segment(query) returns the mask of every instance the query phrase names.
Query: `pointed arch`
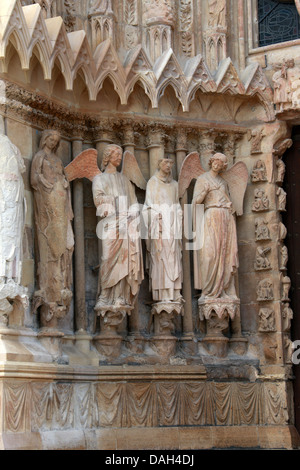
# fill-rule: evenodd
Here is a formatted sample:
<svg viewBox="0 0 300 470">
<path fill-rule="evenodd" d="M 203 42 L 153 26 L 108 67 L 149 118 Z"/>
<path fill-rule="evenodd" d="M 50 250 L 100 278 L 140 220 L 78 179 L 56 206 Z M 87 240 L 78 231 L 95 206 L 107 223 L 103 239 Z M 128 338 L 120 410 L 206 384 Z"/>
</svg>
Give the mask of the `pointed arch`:
<svg viewBox="0 0 300 470">
<path fill-rule="evenodd" d="M 38 59 L 43 70 L 45 80 L 51 80 L 52 70 L 51 64 L 46 50 L 42 42 L 43 41 L 37 40 L 33 45 L 31 52 L 31 56 L 34 54 L 37 58 Z"/>
<path fill-rule="evenodd" d="M 112 71 L 108 70 L 99 77 L 98 78 L 95 85 L 96 97 L 101 89 L 102 89 L 104 81 L 108 78 L 112 81 L 114 88 L 120 99 L 122 105 L 123 104 L 127 104 L 127 102 L 124 84 L 121 81 L 117 75 L 117 74 Z"/>
<path fill-rule="evenodd" d="M 179 82 L 172 77 L 171 77 L 166 80 L 157 88 L 156 93 L 157 100 L 158 104 L 161 98 L 164 94 L 167 87 L 170 86 L 172 87 L 178 100 L 182 106 L 183 110 L 185 108 L 185 104 L 182 99 L 182 90 Z"/>
<path fill-rule="evenodd" d="M 95 83 L 94 77 L 89 66 L 83 63 L 80 63 L 76 65 L 77 66 L 73 69 L 72 76 L 72 82 L 73 84 L 77 76 L 80 75 L 84 81 L 88 91 L 90 101 L 95 101 L 98 93 Z"/>
<path fill-rule="evenodd" d="M 3 41 L 1 45 L 2 45 L 0 53 L 0 57 L 5 57 L 8 43 L 11 42 L 19 56 L 20 62 L 23 70 L 29 70 L 30 57 L 27 46 L 25 43 L 23 33 L 17 28 L 15 27 L 11 29 L 6 41 Z"/>
<path fill-rule="evenodd" d="M 148 97 L 149 98 L 153 108 L 157 107 L 156 104 L 156 99 L 155 88 L 154 83 L 144 76 L 140 74 L 141 75 L 137 75 L 133 76 L 132 80 L 127 84 L 126 89 L 126 99 L 127 101 L 129 97 L 133 91 L 135 86 L 138 84 L 144 89 L 145 93 Z"/>
</svg>

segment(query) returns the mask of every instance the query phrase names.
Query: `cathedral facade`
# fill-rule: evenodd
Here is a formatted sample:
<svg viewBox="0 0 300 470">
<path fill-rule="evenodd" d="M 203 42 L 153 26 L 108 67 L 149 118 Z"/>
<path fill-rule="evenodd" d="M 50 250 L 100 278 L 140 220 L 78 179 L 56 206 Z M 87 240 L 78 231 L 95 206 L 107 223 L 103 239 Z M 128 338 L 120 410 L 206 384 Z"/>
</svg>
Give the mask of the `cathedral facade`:
<svg viewBox="0 0 300 470">
<path fill-rule="evenodd" d="M 298 310 L 300 257 L 297 253 L 299 204 L 297 159 L 300 137 L 300 2 L 267 0 L 5 0 L 0 3 L 0 209 L 0 386 L 1 448 L 44 450 L 75 449 L 198 449 L 231 448 L 294 449 L 300 446 L 300 372 L 300 326 Z"/>
</svg>

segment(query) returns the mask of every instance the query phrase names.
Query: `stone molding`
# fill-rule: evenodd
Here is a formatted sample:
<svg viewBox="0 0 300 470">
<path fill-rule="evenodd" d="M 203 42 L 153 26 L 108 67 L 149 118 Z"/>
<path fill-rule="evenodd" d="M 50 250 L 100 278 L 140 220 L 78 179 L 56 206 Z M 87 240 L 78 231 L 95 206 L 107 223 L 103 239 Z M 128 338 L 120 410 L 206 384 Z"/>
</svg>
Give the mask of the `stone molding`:
<svg viewBox="0 0 300 470">
<path fill-rule="evenodd" d="M 7 0 L 1 4 L 0 13 L 0 73 L 7 73 L 9 60 L 8 47 L 9 41 L 13 44 L 19 55 L 23 71 L 30 70 L 30 61 L 34 52 L 42 67 L 45 80 L 51 80 L 55 61 L 59 61 L 66 85 L 66 90 L 72 90 L 78 71 L 82 70 L 90 100 L 96 100 L 106 78 L 110 77 L 123 105 L 127 104 L 129 96 L 137 82 L 141 83 L 151 102 L 152 108 L 158 108 L 159 100 L 168 85 L 172 86 L 184 112 L 188 112 L 190 103 L 198 89 L 205 93 L 212 92 L 243 96 L 257 96 L 267 110 L 269 120 L 275 119 L 271 104 L 273 93 L 270 85 L 259 64 L 251 64 L 239 75 L 230 58 L 222 60 L 215 74 L 211 74 L 202 56 L 198 55 L 186 60 L 182 67 L 172 48 L 167 49 L 154 64 L 141 44 L 128 51 L 123 62 L 110 38 L 101 42 L 93 53 L 84 30 L 68 32 L 62 18 L 58 17 L 44 19 L 40 5 L 36 4 L 22 7 L 19 0 Z"/>
<path fill-rule="evenodd" d="M 92 113 L 84 113 L 61 104 L 55 103 L 50 98 L 43 96 L 38 93 L 22 87 L 5 79 L 1 81 L 4 86 L 4 96 L 0 97 L 0 111 L 2 115 L 11 117 L 19 121 L 28 122 L 35 127 L 40 129 L 49 128 L 55 128 L 63 135 L 70 138 L 82 138 L 95 141 L 99 140 L 103 133 L 110 132 L 112 135 L 116 129 L 124 128 L 124 132 L 129 127 L 132 132 L 138 132 L 144 134 L 150 133 L 150 137 L 155 133 L 160 134 L 169 134 L 173 129 L 176 133 L 184 131 L 187 133 L 201 130 L 205 131 L 228 134 L 233 134 L 238 138 L 243 136 L 248 131 L 244 126 L 224 123 L 215 124 L 215 128 L 211 129 L 211 123 L 207 123 L 193 120 L 188 121 L 177 119 L 175 124 L 172 118 L 169 123 L 167 119 L 156 117 L 139 116 L 135 118 L 130 118 L 125 114 L 112 117 L 107 114 L 102 113 L 101 117 Z"/>
<path fill-rule="evenodd" d="M 2 410 L 3 416 L 3 432 L 23 433 L 28 432 L 36 432 L 42 429 L 53 430 L 143 427 L 201 426 L 288 425 L 288 417 L 284 383 L 211 382 L 183 381 L 178 376 L 175 380 L 168 381 L 160 380 L 147 382 L 141 381 L 127 383 L 113 382 L 69 382 L 6 380 L 2 382 L 3 392 Z"/>
</svg>

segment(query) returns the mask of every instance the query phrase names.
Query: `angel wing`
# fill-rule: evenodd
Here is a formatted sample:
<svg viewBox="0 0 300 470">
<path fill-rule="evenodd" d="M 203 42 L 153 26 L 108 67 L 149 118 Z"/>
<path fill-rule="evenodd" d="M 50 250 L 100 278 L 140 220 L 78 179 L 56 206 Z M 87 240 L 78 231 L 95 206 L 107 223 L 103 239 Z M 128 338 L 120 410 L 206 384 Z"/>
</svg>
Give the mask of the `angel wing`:
<svg viewBox="0 0 300 470">
<path fill-rule="evenodd" d="M 137 161 L 135 157 L 131 152 L 127 151 L 125 151 L 123 157 L 122 170 L 122 174 L 123 174 L 133 183 L 138 187 L 141 189 L 146 190 L 146 185 L 147 183 L 141 171 Z"/>
<path fill-rule="evenodd" d="M 180 171 L 178 185 L 179 183 L 179 198 L 182 198 L 184 194 L 188 188 L 192 180 L 192 179 L 196 179 L 205 172 L 201 164 L 200 157 L 198 152 L 191 152 L 184 160 Z"/>
<path fill-rule="evenodd" d="M 220 175 L 227 183 L 229 187 L 230 196 L 235 210 L 237 215 L 239 216 L 243 214 L 243 205 L 244 197 L 248 181 L 248 171 L 247 167 L 244 162 L 238 162 L 228 170 Z"/>
<path fill-rule="evenodd" d="M 83 178 L 88 178 L 91 182 L 97 174 L 101 174 L 97 162 L 97 154 L 98 154 L 96 149 L 87 149 L 82 152 L 69 164 L 65 168 L 65 173 L 67 178 L 69 182 L 73 180 Z"/>
</svg>

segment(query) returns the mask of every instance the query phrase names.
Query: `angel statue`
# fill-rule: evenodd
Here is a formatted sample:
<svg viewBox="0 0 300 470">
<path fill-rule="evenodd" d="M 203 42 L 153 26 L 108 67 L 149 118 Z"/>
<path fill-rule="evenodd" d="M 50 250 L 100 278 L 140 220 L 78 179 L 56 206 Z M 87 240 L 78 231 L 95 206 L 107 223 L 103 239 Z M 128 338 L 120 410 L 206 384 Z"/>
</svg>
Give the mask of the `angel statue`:
<svg viewBox="0 0 300 470">
<path fill-rule="evenodd" d="M 187 156 L 183 163 L 179 179 L 179 193 L 181 198 L 193 179 L 197 177 L 192 201 L 193 209 L 194 227 L 201 227 L 202 233 L 196 234 L 200 241 L 194 252 L 194 285 L 196 289 L 201 290 L 201 296 L 198 302 L 200 309 L 200 320 L 202 314 L 207 320 L 213 311 L 221 319 L 226 312 L 233 318 L 237 313 L 238 300 L 235 285 L 235 277 L 238 267 L 238 249 L 235 217 L 243 214 L 243 201 L 248 179 L 248 171 L 246 165 L 242 162 L 237 162 L 231 169 L 227 170 L 227 157 L 221 153 L 214 154 L 209 161 L 210 171 L 205 171 L 202 167 L 198 153 L 194 152 Z M 196 209 L 198 205 L 202 205 L 203 212 Z M 197 218 L 203 216 L 200 225 Z"/>
<path fill-rule="evenodd" d="M 97 235 L 101 240 L 102 254 L 100 263 L 99 282 L 99 289 L 95 309 L 97 316 L 106 317 L 106 324 L 116 323 L 116 316 L 120 316 L 120 322 L 126 313 L 130 314 L 133 309 L 139 291 L 139 287 L 143 279 L 143 264 L 140 233 L 139 232 L 139 208 L 133 182 L 142 189 L 146 189 L 146 182 L 139 168 L 134 155 L 127 151 L 123 154 L 122 148 L 117 145 L 112 144 L 107 146 L 103 155 L 101 172 L 97 165 L 97 151 L 93 149 L 87 150 L 78 155 L 66 168 L 69 180 L 82 177 L 88 177 L 92 182 L 93 199 L 97 210 L 96 214 L 100 219 L 97 229 Z M 122 161 L 123 156 L 122 172 L 117 170 Z"/>
</svg>

